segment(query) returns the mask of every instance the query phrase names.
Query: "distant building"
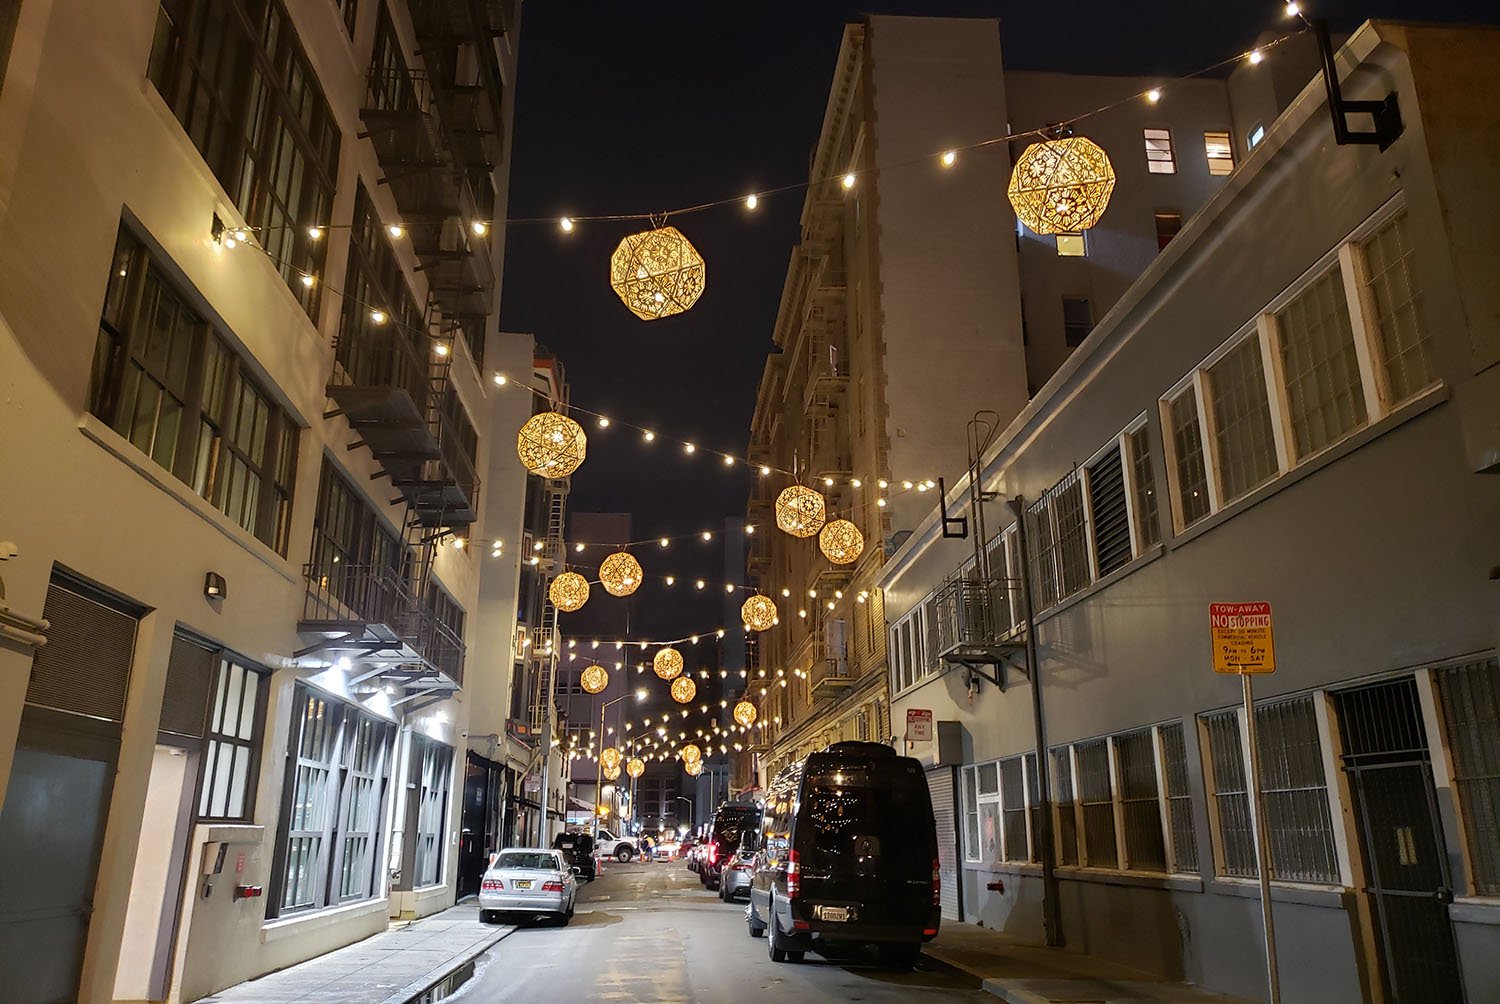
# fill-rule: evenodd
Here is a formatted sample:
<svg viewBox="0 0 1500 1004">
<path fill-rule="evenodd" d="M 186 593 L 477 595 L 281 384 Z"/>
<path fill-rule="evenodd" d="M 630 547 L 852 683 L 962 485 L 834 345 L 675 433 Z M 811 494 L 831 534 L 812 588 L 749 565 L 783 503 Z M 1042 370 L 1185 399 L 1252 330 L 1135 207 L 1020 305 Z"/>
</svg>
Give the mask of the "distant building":
<svg viewBox="0 0 1500 1004">
<path fill-rule="evenodd" d="M 1500 985 L 1500 835 L 1496 823 L 1500 704 L 1496 594 L 1500 545 L 1500 289 L 1495 280 L 1500 111 L 1482 96 L 1500 88 L 1500 30 L 1364 24 L 1337 53 L 1346 99 L 1396 100 L 1405 129 L 1388 147 L 1336 144 L 1322 79 L 1291 92 L 1249 65 L 1231 76 L 1236 165 L 1152 263 L 1100 313 L 1097 324 L 980 457 L 984 537 L 963 476 L 950 485 L 947 514 L 970 519 L 968 540 L 944 537 L 936 511 L 926 514 L 880 568 L 897 742 L 912 710 L 936 719 L 938 741 L 900 744 L 934 766 L 928 777 L 939 810 L 944 914 L 1040 941 L 1044 859 L 1056 862 L 1062 933 L 1068 945 L 1250 999 L 1265 999 L 1247 722 L 1238 678 L 1214 673 L 1208 604 L 1265 600 L 1273 609 L 1275 674 L 1256 676 L 1254 712 L 1285 1000 L 1480 1000 Z M 1035 637 L 1045 736 L 1038 750 L 1025 639 Z"/>
</svg>

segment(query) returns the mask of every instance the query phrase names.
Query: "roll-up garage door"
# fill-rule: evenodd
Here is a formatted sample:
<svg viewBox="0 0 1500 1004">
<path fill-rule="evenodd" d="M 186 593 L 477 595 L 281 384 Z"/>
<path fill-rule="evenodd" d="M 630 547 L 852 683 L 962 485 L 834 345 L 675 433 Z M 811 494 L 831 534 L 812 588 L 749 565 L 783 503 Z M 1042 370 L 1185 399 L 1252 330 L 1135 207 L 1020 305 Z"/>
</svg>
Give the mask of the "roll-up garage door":
<svg viewBox="0 0 1500 1004">
<path fill-rule="evenodd" d="M 957 853 L 954 780 L 952 767 L 942 767 L 928 771 L 926 775 L 935 817 L 941 886 L 941 917 L 946 920 L 961 920 L 959 896 L 959 859 Z"/>
</svg>

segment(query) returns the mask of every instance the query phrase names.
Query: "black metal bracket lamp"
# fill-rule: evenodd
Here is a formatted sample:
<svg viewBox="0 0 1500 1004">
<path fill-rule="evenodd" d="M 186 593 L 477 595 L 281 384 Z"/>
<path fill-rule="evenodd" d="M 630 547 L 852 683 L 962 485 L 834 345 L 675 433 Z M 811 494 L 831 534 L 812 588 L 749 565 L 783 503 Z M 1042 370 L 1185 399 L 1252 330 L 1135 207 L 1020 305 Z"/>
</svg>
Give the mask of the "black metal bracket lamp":
<svg viewBox="0 0 1500 1004">
<path fill-rule="evenodd" d="M 211 599 L 222 600 L 227 598 L 227 584 L 224 577 L 210 570 L 206 575 L 204 585 L 204 595 Z"/>
</svg>

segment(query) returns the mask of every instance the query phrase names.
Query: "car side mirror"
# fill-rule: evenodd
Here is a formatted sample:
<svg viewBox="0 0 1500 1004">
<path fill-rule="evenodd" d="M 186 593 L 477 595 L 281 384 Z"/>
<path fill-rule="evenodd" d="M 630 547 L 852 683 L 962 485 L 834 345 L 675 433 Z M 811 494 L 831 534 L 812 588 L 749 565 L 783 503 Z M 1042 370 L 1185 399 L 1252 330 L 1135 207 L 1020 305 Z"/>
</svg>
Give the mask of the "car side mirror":
<svg viewBox="0 0 1500 1004">
<path fill-rule="evenodd" d="M 582 875 L 582 869 L 578 866 L 572 866 L 570 870 L 573 875 Z"/>
</svg>

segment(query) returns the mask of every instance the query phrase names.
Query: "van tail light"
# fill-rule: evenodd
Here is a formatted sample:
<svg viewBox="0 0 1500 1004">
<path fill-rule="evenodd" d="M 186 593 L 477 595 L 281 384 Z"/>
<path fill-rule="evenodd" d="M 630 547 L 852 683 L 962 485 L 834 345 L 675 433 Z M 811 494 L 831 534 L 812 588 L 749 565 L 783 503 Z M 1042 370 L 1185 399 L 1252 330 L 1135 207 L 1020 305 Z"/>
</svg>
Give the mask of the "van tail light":
<svg viewBox="0 0 1500 1004">
<path fill-rule="evenodd" d="M 800 892 L 800 864 L 797 850 L 791 850 L 788 855 L 788 862 L 786 871 L 787 891 L 789 899 L 796 899 Z"/>
<path fill-rule="evenodd" d="M 941 878 L 940 863 L 939 859 L 934 858 L 932 864 L 932 905 L 937 906 L 941 906 Z"/>
<path fill-rule="evenodd" d="M 563 892 L 563 883 L 556 881 L 543 882 L 542 891 L 547 892 Z"/>
<path fill-rule="evenodd" d="M 708 845 L 707 855 L 709 864 L 713 865 L 717 863 L 718 855 L 718 842 L 710 842 Z"/>
<path fill-rule="evenodd" d="M 503 881 L 499 879 L 484 879 L 481 884 L 482 891 L 503 891 L 505 887 Z"/>
</svg>

